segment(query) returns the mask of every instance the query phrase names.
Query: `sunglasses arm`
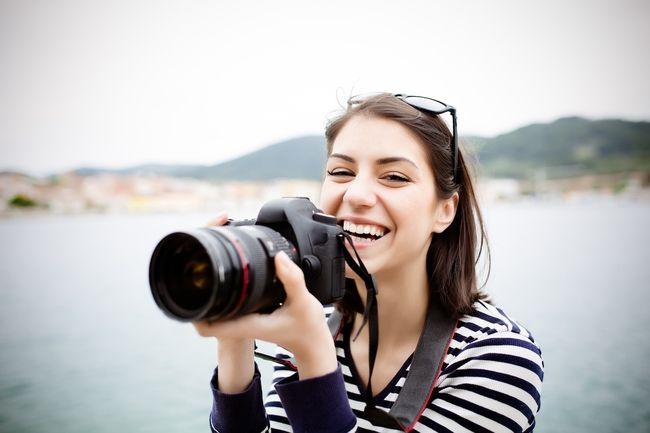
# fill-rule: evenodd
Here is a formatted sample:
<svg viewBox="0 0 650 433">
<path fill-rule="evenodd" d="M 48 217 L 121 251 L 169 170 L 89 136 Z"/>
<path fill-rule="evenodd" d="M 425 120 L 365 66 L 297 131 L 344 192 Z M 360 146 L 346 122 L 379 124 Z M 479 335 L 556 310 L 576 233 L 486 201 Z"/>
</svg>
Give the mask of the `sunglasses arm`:
<svg viewBox="0 0 650 433">
<path fill-rule="evenodd" d="M 458 155 L 459 151 L 458 146 L 457 121 L 456 110 L 452 108 L 451 112 L 452 116 L 452 131 L 453 135 L 452 146 L 453 170 L 453 175 L 456 182 L 458 181 L 457 177 L 458 165 Z"/>
</svg>

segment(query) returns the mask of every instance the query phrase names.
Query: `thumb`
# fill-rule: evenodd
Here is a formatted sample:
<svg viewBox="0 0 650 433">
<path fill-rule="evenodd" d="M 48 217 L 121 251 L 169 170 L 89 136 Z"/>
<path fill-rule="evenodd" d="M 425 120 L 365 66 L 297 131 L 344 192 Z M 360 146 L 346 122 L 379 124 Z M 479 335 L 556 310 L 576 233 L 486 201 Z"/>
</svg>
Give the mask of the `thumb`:
<svg viewBox="0 0 650 433">
<path fill-rule="evenodd" d="M 275 262 L 276 274 L 283 285 L 288 298 L 290 298 L 300 294 L 306 292 L 306 286 L 302 270 L 288 257 L 286 253 L 281 251 L 275 256 Z"/>
<path fill-rule="evenodd" d="M 226 212 L 220 212 L 214 217 L 209 220 L 207 224 L 208 227 L 215 226 L 220 226 L 224 225 L 227 221 L 228 220 L 228 216 Z"/>
</svg>

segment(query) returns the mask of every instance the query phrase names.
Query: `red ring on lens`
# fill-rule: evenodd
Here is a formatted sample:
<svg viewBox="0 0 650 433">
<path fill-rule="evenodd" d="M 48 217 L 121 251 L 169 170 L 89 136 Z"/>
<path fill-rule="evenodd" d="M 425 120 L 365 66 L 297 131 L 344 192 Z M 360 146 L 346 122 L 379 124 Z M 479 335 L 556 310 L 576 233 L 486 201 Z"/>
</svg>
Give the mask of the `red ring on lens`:
<svg viewBox="0 0 650 433">
<path fill-rule="evenodd" d="M 221 232 L 229 239 L 239 255 L 242 266 L 242 288 L 240 298 L 237 303 L 236 307 L 231 311 L 234 313 L 240 309 L 244 302 L 246 298 L 247 294 L 247 289 L 249 285 L 249 263 L 246 258 L 245 254 L 240 243 L 238 239 L 232 236 L 226 232 Z"/>
</svg>

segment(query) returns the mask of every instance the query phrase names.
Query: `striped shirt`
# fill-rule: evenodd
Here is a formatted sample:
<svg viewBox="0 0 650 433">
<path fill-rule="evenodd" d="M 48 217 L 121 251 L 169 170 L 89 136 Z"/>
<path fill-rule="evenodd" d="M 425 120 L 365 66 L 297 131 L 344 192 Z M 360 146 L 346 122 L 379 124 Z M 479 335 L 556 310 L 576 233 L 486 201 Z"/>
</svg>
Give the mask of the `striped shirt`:
<svg viewBox="0 0 650 433">
<path fill-rule="evenodd" d="M 540 407 L 540 394 L 543 377 L 543 363 L 540 350 L 529 331 L 496 307 L 480 301 L 475 304 L 475 312 L 460 319 L 445 357 L 438 383 L 429 403 L 414 427 L 412 432 L 531 432 L 535 425 L 535 417 Z M 364 416 L 365 402 L 362 385 L 351 358 L 348 336 L 340 335 L 335 342 L 343 386 L 355 419 L 352 425 L 337 427 L 336 432 L 400 432 L 396 430 L 374 426 Z M 292 413 L 280 388 L 284 382 L 289 382 L 294 378 L 295 372 L 285 367 L 276 367 L 273 378 L 274 388 L 268 393 L 265 404 L 265 425 L 253 431 L 278 432 L 293 432 L 289 418 L 294 426 L 301 425 L 300 414 Z M 410 357 L 383 391 L 374 397 L 376 407 L 388 411 L 397 398 L 410 368 Z M 309 399 L 310 384 L 301 388 L 305 394 L 299 398 Z M 336 419 L 338 413 L 324 413 L 323 419 Z M 280 350 L 279 357 L 290 358 L 289 353 Z M 213 407 L 212 420 L 221 417 Z M 214 399 L 225 398 L 216 394 Z"/>
</svg>

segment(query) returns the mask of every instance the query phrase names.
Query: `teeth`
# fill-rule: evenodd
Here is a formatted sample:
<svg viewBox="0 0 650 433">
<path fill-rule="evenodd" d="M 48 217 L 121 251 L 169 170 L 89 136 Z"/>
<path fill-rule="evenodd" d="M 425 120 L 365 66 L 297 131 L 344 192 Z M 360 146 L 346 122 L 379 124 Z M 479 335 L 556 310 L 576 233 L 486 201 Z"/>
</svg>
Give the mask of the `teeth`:
<svg viewBox="0 0 650 433">
<path fill-rule="evenodd" d="M 378 226 L 366 224 L 356 224 L 349 221 L 343 221 L 343 229 L 348 232 L 352 233 L 363 234 L 369 234 L 380 237 L 384 235 L 385 232 L 383 228 Z"/>
<path fill-rule="evenodd" d="M 363 238 L 355 236 L 351 236 L 352 241 L 356 244 L 363 243 L 369 243 L 374 242 L 374 240 L 370 238 Z"/>
</svg>

